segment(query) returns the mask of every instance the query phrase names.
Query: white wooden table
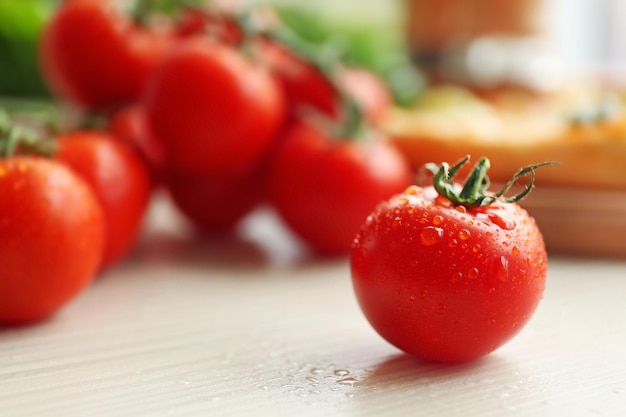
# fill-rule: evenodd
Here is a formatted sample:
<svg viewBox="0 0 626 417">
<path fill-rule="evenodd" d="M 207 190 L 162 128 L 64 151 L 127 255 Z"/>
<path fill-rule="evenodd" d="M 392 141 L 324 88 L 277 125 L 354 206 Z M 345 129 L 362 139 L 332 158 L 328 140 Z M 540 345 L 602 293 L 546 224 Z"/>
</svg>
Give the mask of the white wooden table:
<svg viewBox="0 0 626 417">
<path fill-rule="evenodd" d="M 145 237 L 131 260 L 105 275 L 53 319 L 39 325 L 0 330 L 0 416 L 92 417 L 195 416 L 482 416 L 626 416 L 626 261 L 551 257 L 547 289 L 536 315 L 515 339 L 491 355 L 476 362 L 452 365 L 424 363 L 406 356 L 382 340 L 366 322 L 353 297 L 347 260 L 309 260 L 289 235 L 280 230 L 271 214 L 261 210 L 242 226 L 242 240 L 193 242 L 178 233 L 179 227 L 166 206 L 155 208 Z"/>
</svg>

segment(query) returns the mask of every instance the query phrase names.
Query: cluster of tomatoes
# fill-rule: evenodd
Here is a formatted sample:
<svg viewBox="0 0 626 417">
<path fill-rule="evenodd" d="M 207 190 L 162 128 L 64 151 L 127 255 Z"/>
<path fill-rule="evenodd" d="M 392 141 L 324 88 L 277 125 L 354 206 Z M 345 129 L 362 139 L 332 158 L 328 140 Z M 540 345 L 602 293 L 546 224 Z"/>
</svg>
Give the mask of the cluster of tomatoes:
<svg viewBox="0 0 626 417">
<path fill-rule="evenodd" d="M 386 85 L 370 70 L 346 66 L 339 58 L 327 59 L 321 48 L 309 45 L 291 33 L 271 8 L 228 8 L 215 3 L 201 7 L 183 6 L 171 17 L 152 24 L 147 16 L 128 15 L 112 9 L 112 1 L 72 0 L 64 2 L 44 34 L 41 54 L 43 71 L 51 88 L 60 97 L 90 111 L 104 111 L 110 113 L 110 129 L 138 147 L 160 184 L 167 190 L 176 207 L 199 230 L 208 233 L 231 228 L 259 204 L 268 202 L 280 213 L 286 224 L 317 252 L 346 255 L 358 226 L 378 202 L 409 186 L 412 174 L 406 159 L 374 129 L 392 101 Z"/>
<path fill-rule="evenodd" d="M 133 247 L 154 189 L 164 189 L 179 212 L 202 234 L 230 230 L 259 204 L 270 204 L 293 231 L 317 253 L 347 255 L 358 228 L 377 203 L 408 187 L 413 174 L 406 160 L 375 128 L 392 100 L 385 84 L 369 70 L 348 66 L 292 35 L 271 9 L 230 9 L 213 3 L 204 7 L 182 6 L 166 15 L 150 13 L 140 7 L 151 2 L 138 1 L 133 10 L 126 7 L 131 3 L 112 0 L 68 0 L 61 3 L 42 34 L 40 48 L 41 73 L 56 98 L 84 115 L 96 115 L 105 122 L 97 128 L 76 126 L 55 135 L 55 153 L 44 159 L 24 139 L 0 160 L 0 191 L 14 201 L 2 202 L 10 207 L 1 220 L 0 256 L 4 276 L 0 290 L 0 323 L 24 323 L 48 317 L 71 299 L 96 275 L 123 259 Z M 18 126 L 7 126 L 3 135 L 6 143 L 19 134 Z"/>
<path fill-rule="evenodd" d="M 42 35 L 40 60 L 43 76 L 58 99 L 85 114 L 105 117 L 103 128 L 73 128 L 46 142 L 0 114 L 0 261 L 0 323 L 26 323 L 48 317 L 77 295 L 95 276 L 123 259 L 133 247 L 155 188 L 165 190 L 182 215 L 202 234 L 228 231 L 260 204 L 270 204 L 294 233 L 319 254 L 349 255 L 356 297 L 367 319 L 386 340 L 410 354 L 433 360 L 450 361 L 469 360 L 491 352 L 516 334 L 530 317 L 542 298 L 548 260 L 542 237 L 533 219 L 515 202 L 529 193 L 533 182 L 515 198 L 503 198 L 512 182 L 497 194 L 487 191 L 489 161 L 481 158 L 463 186 L 454 180 L 467 159 L 453 166 L 429 167 L 433 174 L 433 187 L 411 186 L 414 174 L 406 159 L 376 127 L 392 100 L 384 83 L 367 69 L 348 66 L 327 51 L 304 44 L 285 28 L 270 9 L 232 10 L 213 4 L 203 7 L 185 6 L 155 20 L 140 7 L 131 13 L 114 0 L 64 0 Z M 533 171 L 539 164 L 519 170 L 512 181 Z M 139 7 L 156 2 L 138 0 Z"/>
<path fill-rule="evenodd" d="M 106 131 L 78 131 L 59 134 L 51 141 L 41 138 L 37 131 L 12 121 L 4 111 L 0 116 L 0 228 L 0 262 L 2 269 L 0 284 L 0 322 L 14 324 L 32 322 L 49 316 L 77 295 L 100 272 L 112 266 L 123 258 L 133 246 L 151 195 L 152 184 L 149 172 L 143 162 L 132 149 Z"/>
</svg>

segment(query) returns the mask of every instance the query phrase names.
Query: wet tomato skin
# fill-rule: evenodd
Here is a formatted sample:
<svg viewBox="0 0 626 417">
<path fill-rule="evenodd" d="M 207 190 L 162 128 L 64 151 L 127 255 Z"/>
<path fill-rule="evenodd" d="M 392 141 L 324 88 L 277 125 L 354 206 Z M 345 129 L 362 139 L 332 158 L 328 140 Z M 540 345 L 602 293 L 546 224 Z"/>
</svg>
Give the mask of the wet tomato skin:
<svg viewBox="0 0 626 417">
<path fill-rule="evenodd" d="M 351 254 L 351 269 L 355 294 L 366 317 L 374 329 L 386 340 L 407 353 L 428 360 L 449 362 L 471 360 L 488 354 L 512 338 L 528 321 L 536 309 L 544 291 L 547 268 L 547 256 L 543 239 L 533 219 L 519 205 L 497 202 L 486 207 L 471 209 L 452 205 L 450 201 L 438 195 L 433 187 L 422 188 L 413 185 L 404 192 L 381 204 L 367 220 L 356 237 Z"/>
<path fill-rule="evenodd" d="M 41 158 L 23 156 L 0 159 L 0 263 L 0 324 L 25 324 L 48 318 L 76 297 L 94 278 L 101 260 L 104 238 L 103 213 L 97 200 L 88 185 L 64 166 L 54 161 Z"/>
</svg>

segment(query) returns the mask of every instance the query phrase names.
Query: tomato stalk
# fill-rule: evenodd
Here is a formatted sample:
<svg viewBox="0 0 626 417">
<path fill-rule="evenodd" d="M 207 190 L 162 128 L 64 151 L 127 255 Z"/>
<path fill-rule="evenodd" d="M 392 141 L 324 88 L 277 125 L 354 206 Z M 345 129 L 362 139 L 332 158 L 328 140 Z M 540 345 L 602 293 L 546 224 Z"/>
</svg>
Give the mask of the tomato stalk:
<svg viewBox="0 0 626 417">
<path fill-rule="evenodd" d="M 206 4 L 206 0 L 137 0 L 134 3 L 130 11 L 130 15 L 135 23 L 141 26 L 147 26 L 150 20 L 150 18 L 156 14 L 161 14 L 169 16 L 173 16 L 182 10 L 189 8 L 200 8 Z"/>
<path fill-rule="evenodd" d="M 534 186 L 535 178 L 535 170 L 540 167 L 550 165 L 559 165 L 554 161 L 547 161 L 527 166 L 522 168 L 514 174 L 512 178 L 497 193 L 488 193 L 490 183 L 487 172 L 490 167 L 490 160 L 483 156 L 476 164 L 461 187 L 453 181 L 459 171 L 470 159 L 469 154 L 451 167 L 445 162 L 438 166 L 434 164 L 426 164 L 425 168 L 434 174 L 433 184 L 438 193 L 448 199 L 455 205 L 460 205 L 470 208 L 487 206 L 498 200 L 508 203 L 515 203 L 526 197 L 531 191 Z M 512 197 L 502 197 L 520 178 L 529 174 L 531 178 L 522 191 Z"/>
<path fill-rule="evenodd" d="M 14 125 L 6 111 L 0 110 L 0 158 L 7 158 L 17 154 L 25 154 L 45 156 L 52 156 L 56 151 L 56 144 L 54 140 L 42 137 L 36 130 L 24 126 Z"/>
<path fill-rule="evenodd" d="M 332 124 L 329 128 L 331 136 L 337 139 L 359 138 L 364 135 L 366 124 L 362 109 L 356 101 L 342 90 L 339 80 L 339 65 L 345 50 L 332 43 L 320 48 L 311 44 L 283 25 L 277 24 L 257 9 L 246 9 L 229 17 L 219 14 L 210 16 L 222 20 L 224 24 L 233 23 L 241 32 L 241 37 L 238 43 L 239 48 L 247 55 L 254 56 L 255 51 L 253 47 L 255 39 L 263 39 L 280 45 L 317 71 L 326 82 L 337 98 L 339 107 L 339 114 L 338 121 L 330 121 L 326 115 L 317 110 L 306 108 L 307 113 L 321 122 L 321 124 Z"/>
<path fill-rule="evenodd" d="M 339 120 L 332 125 L 331 136 L 337 139 L 354 139 L 362 137 L 367 129 L 362 109 L 356 101 L 343 91 L 338 80 L 340 66 L 339 64 L 342 60 L 343 51 L 334 44 L 323 48 L 315 47 L 309 44 L 285 27 L 276 27 L 264 31 L 261 35 L 284 46 L 298 57 L 317 70 L 328 83 L 338 100 L 339 108 Z"/>
</svg>

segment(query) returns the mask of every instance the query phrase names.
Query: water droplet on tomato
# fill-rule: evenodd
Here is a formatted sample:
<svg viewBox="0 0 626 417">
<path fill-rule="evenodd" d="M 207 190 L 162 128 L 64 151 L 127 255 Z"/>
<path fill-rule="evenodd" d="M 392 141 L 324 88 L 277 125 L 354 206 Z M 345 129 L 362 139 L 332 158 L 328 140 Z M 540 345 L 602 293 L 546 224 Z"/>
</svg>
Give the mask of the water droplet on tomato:
<svg viewBox="0 0 626 417">
<path fill-rule="evenodd" d="M 392 221 L 391 227 L 395 230 L 399 230 L 402 226 L 402 222 L 401 218 L 397 217 Z"/>
<path fill-rule="evenodd" d="M 479 273 L 479 271 L 478 269 L 474 267 L 475 268 L 470 268 L 467 273 L 467 277 L 470 279 L 474 279 L 478 277 Z"/>
<path fill-rule="evenodd" d="M 353 385 L 357 383 L 359 381 L 355 378 L 351 377 L 346 377 L 348 378 L 344 378 L 337 380 L 337 383 L 343 385 Z"/>
<path fill-rule="evenodd" d="M 437 243 L 443 238 L 444 232 L 442 228 L 434 227 L 429 226 L 424 228 L 420 233 L 420 242 L 425 246 L 431 246 Z"/>
<path fill-rule="evenodd" d="M 518 247 L 516 246 L 515 245 L 512 249 L 512 251 L 513 255 L 518 256 L 520 255 L 520 251 Z"/>
<path fill-rule="evenodd" d="M 406 197 L 403 197 L 399 198 L 399 204 L 402 205 L 406 205 L 410 202 L 409 201 Z"/>
<path fill-rule="evenodd" d="M 477 244 L 473 246 L 472 249 L 473 252 L 476 253 L 480 252 L 481 248 L 482 247 L 478 244 Z"/>
<path fill-rule="evenodd" d="M 459 205 L 455 207 L 455 211 L 456 210 L 461 213 L 465 213 L 467 212 L 467 208 L 466 210 L 465 206 Z"/>
<path fill-rule="evenodd" d="M 467 240 L 471 237 L 471 233 L 469 230 L 465 229 L 461 229 L 458 234 L 458 237 L 462 240 Z"/>
<path fill-rule="evenodd" d="M 418 189 L 414 186 L 410 186 L 405 190 L 405 194 L 410 195 L 417 195 L 418 193 Z"/>
<path fill-rule="evenodd" d="M 505 230 L 511 230 L 515 228 L 516 224 L 514 220 L 510 218 L 506 218 L 498 214 L 494 213 L 490 213 L 489 212 L 488 217 L 493 223 L 497 225 L 501 228 Z"/>
<path fill-rule="evenodd" d="M 448 207 L 452 206 L 452 202 L 448 198 L 438 195 L 435 199 L 435 203 L 438 205 L 445 207 Z"/>
<path fill-rule="evenodd" d="M 508 258 L 504 257 L 506 256 L 501 256 L 499 260 L 499 261 L 496 262 L 495 267 L 495 272 L 496 276 L 499 280 L 504 282 L 508 281 L 509 277 L 509 263 Z"/>
<path fill-rule="evenodd" d="M 443 216 L 439 215 L 435 215 L 433 218 L 432 223 L 436 226 L 442 224 L 444 220 Z"/>
<path fill-rule="evenodd" d="M 492 319 L 488 320 L 488 325 L 491 326 L 495 325 L 496 324 L 496 320 L 495 319 Z"/>
</svg>

